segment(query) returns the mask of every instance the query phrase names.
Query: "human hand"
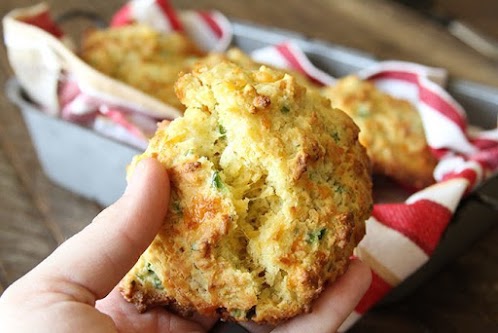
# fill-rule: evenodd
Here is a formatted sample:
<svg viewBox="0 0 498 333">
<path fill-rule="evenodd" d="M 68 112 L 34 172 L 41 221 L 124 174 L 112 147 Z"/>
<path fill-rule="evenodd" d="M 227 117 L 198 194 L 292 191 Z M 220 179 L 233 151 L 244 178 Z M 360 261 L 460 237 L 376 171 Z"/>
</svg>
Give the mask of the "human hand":
<svg viewBox="0 0 498 333">
<path fill-rule="evenodd" d="M 99 214 L 90 225 L 64 243 L 39 265 L 9 287 L 0 298 L 0 331 L 5 332 L 157 332 L 207 332 L 216 322 L 218 318 L 206 318 L 198 316 L 188 319 L 181 318 L 160 307 L 139 315 L 134 306 L 124 300 L 115 286 L 128 271 L 151 242 L 164 221 L 169 195 L 169 180 L 164 168 L 154 159 L 146 159 L 138 165 L 124 195 L 114 204 Z M 370 284 L 370 271 L 364 264 L 355 260 L 342 278 L 328 288 L 313 305 L 313 312 L 299 316 L 276 328 L 275 332 L 334 332 L 357 303 Z M 274 328 L 249 324 L 245 327 L 253 332 L 269 331 Z"/>
</svg>

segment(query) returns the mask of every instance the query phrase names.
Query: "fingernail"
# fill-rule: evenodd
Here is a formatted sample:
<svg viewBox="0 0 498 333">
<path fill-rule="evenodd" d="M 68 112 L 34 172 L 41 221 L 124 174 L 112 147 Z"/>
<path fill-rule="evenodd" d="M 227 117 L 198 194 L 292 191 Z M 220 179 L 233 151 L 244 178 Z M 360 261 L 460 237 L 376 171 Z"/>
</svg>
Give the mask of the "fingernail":
<svg viewBox="0 0 498 333">
<path fill-rule="evenodd" d="M 142 159 L 128 172 L 131 172 L 131 174 L 128 178 L 128 184 L 126 188 L 125 193 L 129 192 L 131 190 L 141 183 L 140 179 L 141 179 L 144 172 L 146 168 L 146 160 L 148 159 Z"/>
</svg>

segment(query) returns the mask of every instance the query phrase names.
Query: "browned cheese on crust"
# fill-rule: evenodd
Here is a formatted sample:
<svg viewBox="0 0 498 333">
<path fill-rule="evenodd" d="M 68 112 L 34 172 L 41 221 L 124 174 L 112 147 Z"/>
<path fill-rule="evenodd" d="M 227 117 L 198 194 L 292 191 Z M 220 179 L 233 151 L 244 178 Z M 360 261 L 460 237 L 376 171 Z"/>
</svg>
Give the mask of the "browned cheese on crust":
<svg viewBox="0 0 498 333">
<path fill-rule="evenodd" d="M 129 169 L 131 174 L 137 162 L 146 157 L 153 157 L 160 161 L 169 172 L 172 188 L 168 216 L 157 237 L 120 284 L 123 296 L 141 311 L 161 304 L 184 315 L 194 312 L 209 316 L 219 315 L 228 320 L 264 322 L 273 324 L 310 310 L 311 304 L 328 282 L 332 282 L 345 271 L 354 248 L 364 235 L 365 221 L 370 215 L 372 207 L 372 186 L 369 161 L 365 150 L 358 140 L 358 128 L 345 113 L 331 107 L 330 102 L 317 90 L 304 88 L 290 75 L 265 67 L 249 70 L 221 59 L 212 66 L 204 65 L 181 77 L 176 85 L 177 96 L 186 107 L 184 116 L 160 127 L 152 139 L 145 153 L 135 158 Z"/>
<path fill-rule="evenodd" d="M 432 154 L 426 141 L 422 121 L 417 111 L 411 103 L 405 100 L 395 98 L 379 90 L 370 82 L 362 80 L 354 76 L 349 76 L 339 80 L 336 85 L 328 87 L 323 90 L 324 95 L 330 98 L 332 105 L 344 111 L 353 119 L 360 129 L 359 140 L 366 148 L 372 163 L 374 173 L 386 175 L 405 185 L 418 189 L 426 187 L 434 182 L 433 172 L 438 160 Z"/>
</svg>

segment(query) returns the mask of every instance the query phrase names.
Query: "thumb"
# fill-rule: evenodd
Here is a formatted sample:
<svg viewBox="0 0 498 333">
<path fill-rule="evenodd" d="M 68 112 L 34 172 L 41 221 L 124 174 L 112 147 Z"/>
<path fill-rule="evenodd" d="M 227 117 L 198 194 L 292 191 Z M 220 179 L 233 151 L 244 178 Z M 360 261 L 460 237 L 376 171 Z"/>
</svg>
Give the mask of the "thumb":
<svg viewBox="0 0 498 333">
<path fill-rule="evenodd" d="M 94 296 L 94 300 L 104 298 L 129 270 L 152 241 L 164 221 L 169 201 L 169 179 L 163 166 L 154 159 L 144 159 L 137 165 L 124 195 L 115 203 L 100 213 L 90 225 L 64 243 L 50 256 L 35 269 L 31 274 L 40 274 L 53 280 L 62 280 L 87 289 Z"/>
</svg>

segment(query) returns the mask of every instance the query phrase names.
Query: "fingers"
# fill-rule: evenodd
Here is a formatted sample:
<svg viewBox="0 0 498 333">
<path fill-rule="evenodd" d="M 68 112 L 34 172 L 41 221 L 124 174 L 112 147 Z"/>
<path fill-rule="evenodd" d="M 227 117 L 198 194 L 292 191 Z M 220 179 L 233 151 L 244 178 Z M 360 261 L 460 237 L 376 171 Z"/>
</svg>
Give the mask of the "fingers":
<svg viewBox="0 0 498 333">
<path fill-rule="evenodd" d="M 325 290 L 319 298 L 315 302 L 310 313 L 301 315 L 275 328 L 272 332 L 276 333 L 313 332 L 336 332 L 339 327 L 342 323 L 353 310 L 369 287 L 371 282 L 371 272 L 369 266 L 358 260 L 353 260 L 347 272 Z"/>
<path fill-rule="evenodd" d="M 206 332 L 214 325 L 217 320 L 216 318 L 197 317 L 186 319 L 182 318 L 171 313 L 160 307 L 152 309 L 139 315 L 134 305 L 126 302 L 120 294 L 118 288 L 115 288 L 108 296 L 96 303 L 96 308 L 100 311 L 110 316 L 115 322 L 119 332 L 162 332 L 166 333 L 181 332 Z"/>
<path fill-rule="evenodd" d="M 99 299 L 107 295 L 138 259 L 154 238 L 163 222 L 166 214 L 169 198 L 169 180 L 165 169 L 155 159 L 145 159 L 139 163 L 135 170 L 125 193 L 118 201 L 99 214 L 90 225 L 64 243 L 36 269 L 36 274 L 55 281 L 60 281 L 59 286 L 76 286 L 78 290 L 85 289 L 90 291 L 94 298 Z M 85 299 L 80 301 L 92 302 L 86 294 Z M 85 293 L 74 293 L 76 298 Z"/>
</svg>

